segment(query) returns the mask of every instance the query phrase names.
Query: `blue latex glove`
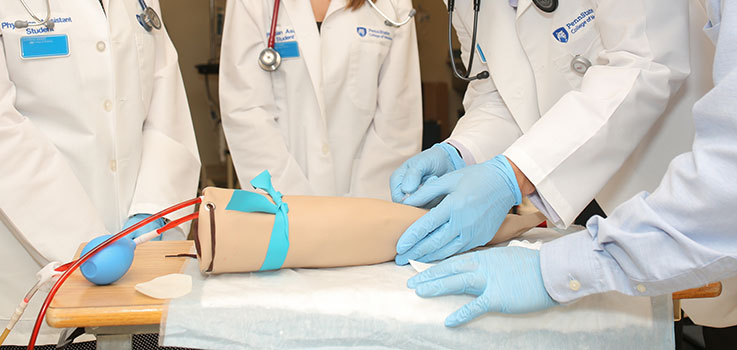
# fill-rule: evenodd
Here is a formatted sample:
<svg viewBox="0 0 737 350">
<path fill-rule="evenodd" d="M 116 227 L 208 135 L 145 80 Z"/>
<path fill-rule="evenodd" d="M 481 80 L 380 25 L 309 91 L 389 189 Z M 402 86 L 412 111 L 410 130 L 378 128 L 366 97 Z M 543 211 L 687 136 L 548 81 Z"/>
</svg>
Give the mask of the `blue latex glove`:
<svg viewBox="0 0 737 350">
<path fill-rule="evenodd" d="M 521 203 L 521 194 L 513 170 L 506 157 L 500 155 L 486 162 L 466 167 L 443 176 L 433 181 L 429 181 L 404 201 L 405 205 L 422 206 L 437 198 L 445 195 L 441 202 L 409 227 L 398 240 L 396 263 L 400 265 L 407 264 L 409 259 L 425 262 L 439 260 L 486 244 L 492 239 L 511 208 Z"/>
<path fill-rule="evenodd" d="M 492 312 L 516 314 L 539 311 L 558 305 L 545 290 L 541 272 L 539 251 L 520 247 L 503 247 L 474 252 L 446 260 L 409 279 L 406 286 L 416 290 L 416 294 L 422 297 L 430 297 L 459 294 L 471 294 L 479 297 L 454 312 L 445 319 L 445 326 L 452 327 L 462 325 L 487 312 Z"/>
<path fill-rule="evenodd" d="M 407 195 L 414 193 L 429 177 L 439 177 L 450 172 L 464 167 L 465 163 L 456 149 L 452 145 L 445 143 L 438 143 L 432 147 L 412 157 L 406 161 L 396 170 L 392 174 L 390 180 L 390 185 L 393 202 L 401 203 Z"/>
<path fill-rule="evenodd" d="M 141 235 L 160 228 L 166 225 L 166 221 L 162 218 L 160 218 L 142 227 L 126 236 L 131 239 L 135 239 Z M 137 214 L 130 217 L 123 226 L 123 230 L 124 230 L 145 219 L 151 216 L 151 214 Z M 153 240 L 161 241 L 161 235 L 159 235 L 152 239 Z"/>
</svg>

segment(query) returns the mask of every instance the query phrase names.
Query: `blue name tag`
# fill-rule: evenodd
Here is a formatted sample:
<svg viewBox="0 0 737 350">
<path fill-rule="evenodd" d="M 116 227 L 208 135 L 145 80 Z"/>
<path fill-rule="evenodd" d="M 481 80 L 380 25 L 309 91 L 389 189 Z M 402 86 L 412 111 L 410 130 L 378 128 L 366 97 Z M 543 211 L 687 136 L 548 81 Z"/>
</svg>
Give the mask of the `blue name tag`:
<svg viewBox="0 0 737 350">
<path fill-rule="evenodd" d="M 300 55 L 297 41 L 285 41 L 281 42 L 274 43 L 274 49 L 280 54 L 282 58 L 292 58 L 299 57 Z"/>
<path fill-rule="evenodd" d="M 61 57 L 70 55 L 69 48 L 68 35 L 64 34 L 60 35 L 51 35 L 25 36 L 20 38 L 21 56 L 24 59 L 46 58 L 53 57 Z"/>
</svg>

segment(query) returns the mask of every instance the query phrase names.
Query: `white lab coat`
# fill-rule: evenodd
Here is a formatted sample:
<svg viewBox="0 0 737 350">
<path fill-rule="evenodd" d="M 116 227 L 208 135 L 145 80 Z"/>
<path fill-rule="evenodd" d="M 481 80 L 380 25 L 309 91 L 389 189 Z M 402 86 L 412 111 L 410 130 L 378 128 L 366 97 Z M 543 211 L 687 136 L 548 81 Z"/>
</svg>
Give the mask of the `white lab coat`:
<svg viewBox="0 0 737 350">
<path fill-rule="evenodd" d="M 220 85 L 219 90 L 224 130 L 241 185 L 246 189 L 250 180 L 263 170 L 269 170 L 273 176 L 275 188 L 285 194 L 355 196 L 389 199 L 389 176 L 402 162 L 420 150 L 422 126 L 420 76 L 415 26 L 413 21 L 399 28 L 385 26 L 383 18 L 367 4 L 354 11 L 345 9 L 346 0 L 331 1 L 319 33 L 309 0 L 281 0 L 277 29 L 277 41 L 297 41 L 300 57 L 283 59 L 278 71 L 269 73 L 258 66 L 258 55 L 265 48 L 273 11 L 274 0 L 230 0 L 227 5 L 220 66 Z M 375 4 L 391 18 L 404 19 L 411 9 L 410 0 L 378 0 Z"/>
<path fill-rule="evenodd" d="M 70 53 L 67 57 L 22 60 L 19 51 L 20 36 L 27 35 L 26 29 L 14 29 L 10 24 L 19 19 L 32 20 L 20 2 L 8 0 L 0 3 L 3 54 L 0 59 L 0 206 L 22 234 L 16 237 L 0 222 L 0 323 L 4 325 L 25 293 L 35 282 L 35 272 L 48 261 L 66 262 L 71 259 L 79 244 L 101 234 L 118 232 L 126 219 L 135 213 L 154 213 L 173 204 L 195 196 L 200 164 L 190 116 L 175 50 L 163 28 L 149 33 L 142 28 L 134 16 L 142 11 L 137 0 L 104 0 L 105 14 L 99 1 L 51 1 L 51 18 L 70 19 L 57 21 L 53 34 L 68 34 Z M 43 296 L 39 295 L 8 340 L 8 344 L 26 344 Z M 38 17 L 45 16 L 45 0 L 26 0 Z M 56 336 L 47 333 L 39 338 L 39 344 L 56 342 Z M 147 0 L 148 4 L 160 12 L 158 0 Z"/>
<path fill-rule="evenodd" d="M 600 0 L 561 1 L 557 10 L 550 14 L 543 13 L 529 0 L 520 0 L 516 11 L 505 1 L 484 2 L 479 15 L 478 46 L 482 49 L 486 63 L 479 55 L 475 58 L 474 73 L 484 69 L 490 72 L 491 78 L 470 83 L 464 101 L 467 113 L 459 122 L 450 138 L 452 143 L 460 144 L 478 163 L 503 152 L 525 173 L 538 190 L 530 198 L 553 222 L 561 226 L 570 225 L 578 214 L 596 195 L 605 210 L 609 210 L 638 191 L 655 187 L 673 156 L 689 149 L 694 133 L 689 111 L 693 103 L 711 87 L 710 69 L 713 52 L 700 28 L 705 15 L 702 7 L 684 0 L 625 1 Z M 468 60 L 473 13 L 470 0 L 457 3 L 456 29 Z M 594 64 L 584 75 L 575 72 L 570 65 L 575 55 L 586 57 Z M 554 34 L 561 27 L 566 29 L 567 42 L 558 41 Z M 689 29 L 689 12 L 697 24 Z M 689 60 L 689 45 L 700 48 L 693 51 Z M 669 106 L 669 97 L 678 97 Z M 667 106 L 668 113 L 659 120 Z M 688 83 L 682 86 L 690 71 Z"/>
</svg>

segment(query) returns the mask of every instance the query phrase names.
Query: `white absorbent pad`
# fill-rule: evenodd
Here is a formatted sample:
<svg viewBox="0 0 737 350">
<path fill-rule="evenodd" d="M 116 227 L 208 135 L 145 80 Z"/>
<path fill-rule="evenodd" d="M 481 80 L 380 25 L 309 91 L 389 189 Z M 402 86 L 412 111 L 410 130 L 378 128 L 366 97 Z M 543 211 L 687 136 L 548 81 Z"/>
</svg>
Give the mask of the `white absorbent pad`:
<svg viewBox="0 0 737 350">
<path fill-rule="evenodd" d="M 442 324 L 446 316 L 475 298 L 467 295 L 422 299 L 406 286 L 406 280 L 417 273 L 411 266 L 396 266 L 393 262 L 369 266 L 322 269 L 291 269 L 269 272 L 221 275 L 206 277 L 200 274 L 195 261 L 190 261 L 184 271 L 193 278 L 193 291 L 188 296 L 172 300 L 162 322 L 162 345 L 208 349 L 341 349 L 347 347 L 369 349 L 450 349 L 473 348 L 515 349 L 670 349 L 674 347 L 671 297 L 634 297 L 613 293 L 590 296 L 568 306 L 560 306 L 541 312 L 522 315 L 486 314 L 464 326 L 448 329 Z"/>
</svg>

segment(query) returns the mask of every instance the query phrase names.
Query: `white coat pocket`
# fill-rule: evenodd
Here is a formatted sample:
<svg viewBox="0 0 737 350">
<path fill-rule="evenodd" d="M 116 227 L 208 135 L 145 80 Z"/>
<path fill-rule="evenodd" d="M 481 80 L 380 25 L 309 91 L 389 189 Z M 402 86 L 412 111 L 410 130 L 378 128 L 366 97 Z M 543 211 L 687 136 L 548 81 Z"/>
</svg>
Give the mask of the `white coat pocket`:
<svg viewBox="0 0 737 350">
<path fill-rule="evenodd" d="M 598 57 L 603 49 L 600 36 L 595 24 L 596 18 L 595 13 L 590 13 L 582 10 L 582 19 L 577 25 L 571 26 L 566 26 L 565 42 L 554 38 L 550 39 L 558 42 L 553 43 L 559 53 L 553 59 L 555 64 L 569 83 L 573 89 L 579 89 L 584 75 L 583 71 L 575 69 L 573 66 L 574 59 L 578 56 L 592 65 L 600 64 Z M 583 14 L 589 15 L 584 17 Z"/>
<path fill-rule="evenodd" d="M 370 40 L 357 40 L 352 43 L 350 49 L 350 60 L 348 76 L 349 84 L 349 95 L 356 107 L 372 112 L 375 110 L 377 101 L 377 90 L 381 68 L 389 50 L 390 46 L 382 42 Z"/>
<path fill-rule="evenodd" d="M 148 32 L 143 29 L 140 25 L 136 24 L 137 26 L 135 33 L 135 40 L 138 56 L 138 66 L 139 66 L 142 100 L 145 105 L 149 105 L 151 101 L 154 75 L 156 62 L 155 61 L 155 35 L 161 35 L 160 33 Z"/>
</svg>

